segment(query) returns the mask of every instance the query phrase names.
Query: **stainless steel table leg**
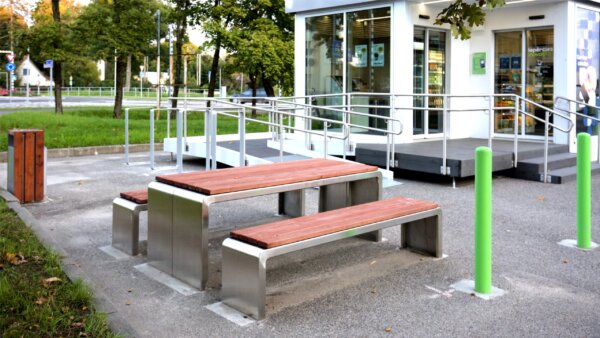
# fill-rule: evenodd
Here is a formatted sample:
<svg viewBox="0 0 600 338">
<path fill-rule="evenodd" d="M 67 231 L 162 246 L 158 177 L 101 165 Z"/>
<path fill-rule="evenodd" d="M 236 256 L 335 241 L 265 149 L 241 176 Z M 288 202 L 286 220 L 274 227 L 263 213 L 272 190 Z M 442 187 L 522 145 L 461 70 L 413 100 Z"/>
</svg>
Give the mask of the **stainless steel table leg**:
<svg viewBox="0 0 600 338">
<path fill-rule="evenodd" d="M 401 225 L 401 248 L 409 248 L 413 250 L 431 255 L 438 258 L 442 257 L 442 221 L 441 208 L 436 215 L 431 217 L 405 223 Z"/>
<path fill-rule="evenodd" d="M 349 191 L 350 189 L 349 197 L 350 201 L 349 205 L 351 206 L 380 200 L 382 196 L 382 179 L 379 177 L 369 179 L 353 181 L 349 182 Z M 381 241 L 383 237 L 382 234 L 383 230 L 378 230 L 359 236 L 359 237 L 377 242 Z"/>
<path fill-rule="evenodd" d="M 160 183 L 151 182 L 148 188 L 148 242 L 147 246 L 148 256 L 148 263 L 152 266 L 165 273 L 171 275 L 173 270 L 172 267 L 173 260 L 172 253 L 172 226 L 173 204 L 173 192 L 174 188 Z"/>
<path fill-rule="evenodd" d="M 139 216 L 140 212 L 147 209 L 147 204 L 139 204 L 120 198 L 115 198 L 113 202 L 112 238 L 112 245 L 113 247 L 133 256 L 137 255 L 139 251 Z"/>
<path fill-rule="evenodd" d="M 208 203 L 206 203 L 203 195 L 189 191 L 178 189 L 174 192 L 173 200 L 173 276 L 178 279 L 203 291 L 206 285 L 208 268 Z"/>
<path fill-rule="evenodd" d="M 349 194 L 349 189 L 348 182 L 344 182 L 340 183 L 332 184 L 329 185 L 321 186 L 319 190 L 319 212 L 329 211 L 349 206 L 350 205 Z"/>
<path fill-rule="evenodd" d="M 304 188 L 299 190 L 279 193 L 279 206 L 278 213 L 281 215 L 287 215 L 291 217 L 298 217 L 306 215 L 305 206 L 305 192 Z"/>
</svg>

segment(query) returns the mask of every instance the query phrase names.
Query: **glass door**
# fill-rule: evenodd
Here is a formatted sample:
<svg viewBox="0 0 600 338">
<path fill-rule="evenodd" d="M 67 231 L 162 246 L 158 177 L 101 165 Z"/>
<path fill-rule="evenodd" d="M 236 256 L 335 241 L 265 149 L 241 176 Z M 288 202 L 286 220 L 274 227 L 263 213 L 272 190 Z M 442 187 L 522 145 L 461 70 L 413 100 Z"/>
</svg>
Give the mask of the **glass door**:
<svg viewBox="0 0 600 338">
<path fill-rule="evenodd" d="M 553 107 L 553 42 L 554 38 L 553 29 L 537 29 L 533 30 L 506 32 L 498 32 L 495 36 L 495 94 L 515 94 L 526 98 L 540 105 L 548 107 Z M 519 135 L 536 136 L 544 136 L 545 110 L 532 104 L 527 104 L 521 108 L 543 121 L 522 114 L 518 117 Z M 507 107 L 504 111 L 498 109 L 495 113 L 495 120 L 494 131 L 498 134 L 514 134 L 514 111 L 515 101 L 510 97 L 496 97 L 496 107 Z M 548 133 L 552 136 L 552 128 Z M 552 115 L 549 120 L 552 122 Z"/>
<path fill-rule="evenodd" d="M 413 49 L 414 64 L 413 73 L 413 90 L 415 94 L 444 94 L 445 90 L 446 76 L 445 72 L 446 60 L 446 33 L 442 31 L 432 30 L 425 28 L 415 27 Z M 443 133 L 443 113 L 441 109 L 443 106 L 443 101 L 442 97 L 415 97 L 413 103 L 415 107 L 422 107 L 426 109 L 413 110 L 413 135 L 422 135 L 425 137 L 432 135 Z"/>
</svg>

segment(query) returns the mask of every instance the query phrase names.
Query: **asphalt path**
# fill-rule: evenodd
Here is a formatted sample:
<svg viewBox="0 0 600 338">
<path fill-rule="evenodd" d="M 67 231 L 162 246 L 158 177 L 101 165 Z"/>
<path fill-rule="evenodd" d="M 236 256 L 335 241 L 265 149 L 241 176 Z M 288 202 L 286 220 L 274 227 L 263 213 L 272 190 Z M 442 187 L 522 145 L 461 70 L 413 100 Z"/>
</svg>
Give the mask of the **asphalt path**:
<svg viewBox="0 0 600 338">
<path fill-rule="evenodd" d="M 456 290 L 451 285 L 463 279 L 473 279 L 474 184 L 472 179 L 459 181 L 455 190 L 447 180 L 438 183 L 398 178 L 400 184 L 384 189 L 383 197 L 404 196 L 435 201 L 443 208 L 443 251 L 448 257 L 439 260 L 398 249 L 400 232 L 397 227 L 384 230 L 385 242 L 377 243 L 351 238 L 269 260 L 267 276 L 267 318 L 241 327 L 206 308 L 220 300 L 220 245 L 230 229 L 275 219 L 277 196 L 266 196 L 217 204 L 211 211 L 209 262 L 210 275 L 207 290 L 191 295 L 183 295 L 141 273 L 135 266 L 148 262 L 145 254 L 117 259 L 98 249 L 111 244 L 111 201 L 120 191 L 144 188 L 158 175 L 173 172 L 168 153 L 157 153 L 157 170 L 148 169 L 148 154 L 131 154 L 132 165 L 123 165 L 123 155 L 106 155 L 48 160 L 47 193 L 44 202 L 24 206 L 34 219 L 31 224 L 43 240 L 63 255 L 63 264 L 71 276 L 83 278 L 93 288 L 100 308 L 109 313 L 111 325 L 126 336 L 137 337 L 508 337 L 600 337 L 600 249 L 584 251 L 558 245 L 559 240 L 576 238 L 576 182 L 554 185 L 497 176 L 493 180 L 493 285 L 507 292 L 504 296 L 488 301 Z M 592 208 L 592 239 L 600 242 L 600 204 L 595 196 Z M 306 195 L 310 214 L 316 212 L 318 191 L 310 188 Z M 202 162 L 185 160 L 184 170 L 202 170 Z M 0 164 L 0 186 L 6 185 L 6 164 Z M 593 197 L 600 191 L 600 180 L 595 175 L 592 182 Z M 146 237 L 146 216 L 142 213 L 141 239 Z"/>
</svg>

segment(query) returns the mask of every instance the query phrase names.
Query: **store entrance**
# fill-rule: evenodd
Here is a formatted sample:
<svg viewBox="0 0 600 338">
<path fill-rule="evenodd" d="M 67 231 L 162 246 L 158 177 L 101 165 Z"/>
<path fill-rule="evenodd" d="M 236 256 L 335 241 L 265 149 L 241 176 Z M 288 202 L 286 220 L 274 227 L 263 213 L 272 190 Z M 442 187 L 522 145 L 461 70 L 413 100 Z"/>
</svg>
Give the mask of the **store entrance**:
<svg viewBox="0 0 600 338">
<path fill-rule="evenodd" d="M 523 31 L 498 32 L 495 36 L 495 94 L 515 94 L 526 98 L 538 104 L 551 108 L 553 104 L 553 79 L 554 33 L 553 29 L 532 29 Z M 518 135 L 536 138 L 544 135 L 544 128 L 545 110 L 528 103 L 524 108 L 528 112 L 535 114 L 541 121 L 529 116 L 519 116 L 519 122 Z M 498 97 L 496 103 L 496 107 L 507 107 L 506 111 L 496 111 L 494 130 L 496 134 L 514 134 L 514 110 L 508 109 L 515 107 L 515 102 L 509 97 Z M 548 132 L 552 136 L 552 128 Z M 552 122 L 552 115 L 549 120 Z"/>
<path fill-rule="evenodd" d="M 413 89 L 415 94 L 444 94 L 446 78 L 445 74 L 446 66 L 446 32 L 419 27 L 415 27 L 414 33 L 413 54 L 414 58 L 413 81 Z M 435 109 L 443 107 L 443 99 L 440 97 L 422 97 L 416 96 L 413 103 L 415 107 L 432 108 L 430 109 L 415 109 L 413 112 L 413 135 L 422 137 L 435 136 L 439 136 L 443 131 L 443 114 L 441 109 Z"/>
</svg>

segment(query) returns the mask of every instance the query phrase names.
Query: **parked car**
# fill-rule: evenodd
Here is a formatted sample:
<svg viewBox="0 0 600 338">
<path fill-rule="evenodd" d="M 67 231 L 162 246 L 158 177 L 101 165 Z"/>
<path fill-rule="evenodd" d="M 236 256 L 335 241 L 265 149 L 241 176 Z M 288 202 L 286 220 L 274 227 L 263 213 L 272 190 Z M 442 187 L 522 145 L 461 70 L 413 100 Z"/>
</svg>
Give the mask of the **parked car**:
<svg viewBox="0 0 600 338">
<path fill-rule="evenodd" d="M 9 94 L 8 89 L 4 88 L 0 88 L 0 96 L 8 96 Z"/>
<path fill-rule="evenodd" d="M 234 94 L 232 97 L 234 98 L 234 102 L 237 102 L 243 104 L 252 102 L 252 89 L 249 89 L 242 92 L 243 93 Z M 266 98 L 267 96 L 266 92 L 265 92 L 264 88 L 257 88 L 256 97 L 257 98 L 256 102 L 258 103 L 263 102 L 261 103 L 265 103 L 268 101 L 265 99 L 260 99 L 262 98 Z"/>
</svg>

